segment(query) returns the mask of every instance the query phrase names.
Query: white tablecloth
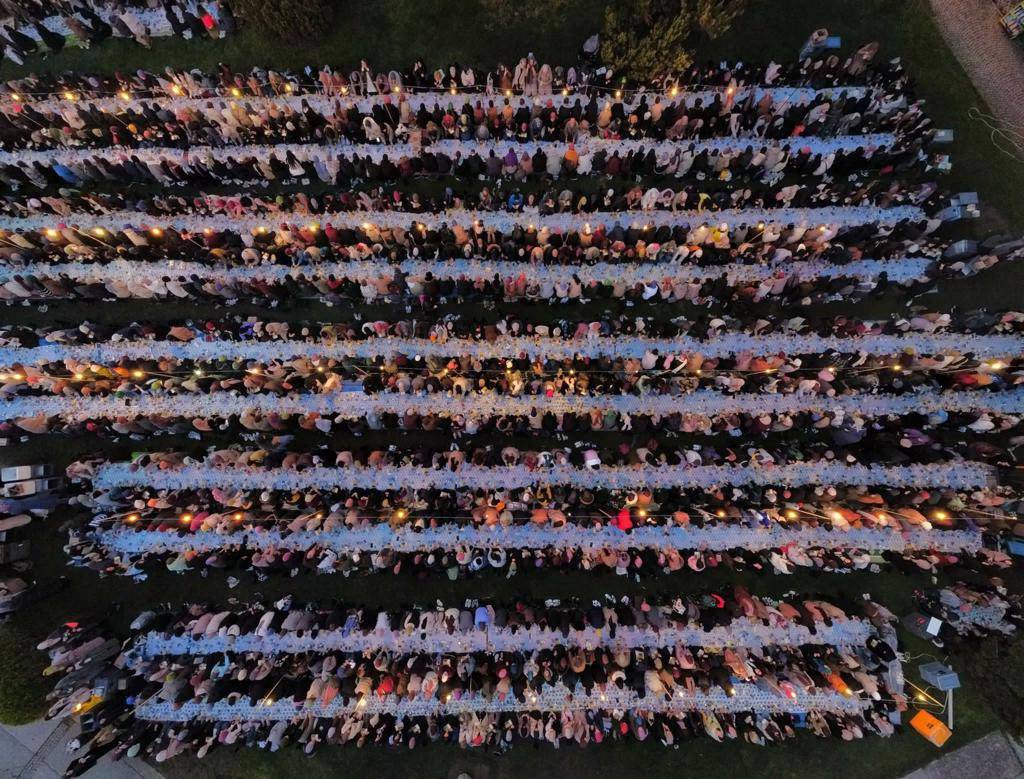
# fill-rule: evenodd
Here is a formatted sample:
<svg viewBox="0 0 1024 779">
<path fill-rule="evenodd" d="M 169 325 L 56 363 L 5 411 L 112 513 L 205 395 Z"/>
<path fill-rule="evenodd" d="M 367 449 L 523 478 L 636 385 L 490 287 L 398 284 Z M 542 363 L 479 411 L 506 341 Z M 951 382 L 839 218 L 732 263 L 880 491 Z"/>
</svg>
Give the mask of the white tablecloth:
<svg viewBox="0 0 1024 779">
<path fill-rule="evenodd" d="M 711 712 L 741 712 L 746 711 L 804 713 L 812 710 L 854 714 L 870 705 L 867 701 L 829 691 L 810 693 L 798 692 L 795 699 L 761 689 L 749 683 L 735 682 L 735 695 L 730 696 L 718 688 L 708 693 L 678 694 L 667 701 L 663 695 L 639 696 L 631 690 L 610 689 L 607 693 L 587 692 L 581 687 L 571 690 L 561 685 L 547 687 L 539 696 L 532 696 L 522 703 L 510 695 L 503 700 L 472 695 L 444 702 L 436 700 L 398 700 L 393 695 L 386 698 L 367 696 L 361 706 L 353 701 L 347 703 L 339 696 L 328 705 L 296 705 L 289 698 L 253 706 L 246 702 L 232 706 L 224 699 L 212 705 L 188 702 L 177 708 L 165 702 L 147 702 L 138 707 L 135 715 L 142 720 L 183 722 L 198 720 L 225 722 L 238 721 L 274 721 L 306 716 L 335 717 L 356 712 L 366 714 L 385 713 L 398 717 L 481 712 L 524 711 L 572 711 L 610 709 L 639 709 L 666 712 L 704 711 Z"/>
<path fill-rule="evenodd" d="M 727 625 L 705 630 L 700 627 L 663 627 L 657 631 L 650 628 L 617 626 L 613 639 L 607 629 L 570 630 L 567 636 L 557 630 L 534 627 L 513 632 L 492 626 L 463 632 L 421 634 L 419 630 L 408 633 L 400 631 L 347 632 L 342 629 L 297 633 L 280 633 L 262 636 L 251 632 L 235 636 L 172 636 L 151 632 L 139 637 L 130 651 L 131 664 L 164 656 L 201 656 L 228 651 L 238 653 L 257 652 L 265 655 L 339 651 L 346 652 L 387 649 L 402 653 L 487 652 L 522 651 L 558 647 L 586 647 L 643 648 L 684 646 L 709 648 L 819 645 L 862 646 L 873 632 L 870 624 L 858 618 L 817 625 L 814 634 L 804 625 L 794 623 L 784 627 L 770 627 L 755 619 L 740 617 Z"/>
<path fill-rule="evenodd" d="M 735 413 L 781 415 L 805 411 L 824 414 L 847 414 L 865 417 L 941 411 L 980 411 L 1015 415 L 1024 412 L 1024 387 L 1000 392 L 969 391 L 947 392 L 924 390 L 897 396 L 858 393 L 833 397 L 801 393 L 780 395 L 747 393 L 728 395 L 707 389 L 679 395 L 595 395 L 511 396 L 492 393 L 458 397 L 446 394 L 410 395 L 391 393 L 367 395 L 359 390 L 284 396 L 266 394 L 236 395 L 224 391 L 213 395 L 184 393 L 173 395 L 151 394 L 79 397 L 55 396 L 29 396 L 0 399 L 0 418 L 17 419 L 38 416 L 58 416 L 67 421 L 82 421 L 100 418 L 114 419 L 147 416 L 180 417 L 210 416 L 229 417 L 249 413 L 286 415 L 311 413 L 353 419 L 385 413 L 405 414 L 409 413 L 486 418 L 505 414 L 527 415 L 534 410 L 555 413 L 586 413 L 596 410 L 632 414 L 664 415 L 674 413 L 699 414 L 706 418 Z"/>
<path fill-rule="evenodd" d="M 553 546 L 591 551 L 642 549 L 772 550 L 786 547 L 888 551 L 931 550 L 954 553 L 975 552 L 981 548 L 980 532 L 918 529 L 907 530 L 855 528 L 846 530 L 800 527 L 798 523 L 772 524 L 768 527 L 717 526 L 713 527 L 636 527 L 628 534 L 612 526 L 594 530 L 569 524 L 559 529 L 535 526 L 478 528 L 449 525 L 421 530 L 392 529 L 387 523 L 357 530 L 345 529 L 289 533 L 270 528 L 221 534 L 211 531 L 198 531 L 180 535 L 173 531 L 122 529 L 100 530 L 94 537 L 113 554 L 131 556 L 142 554 L 191 551 L 205 553 L 227 548 L 242 548 L 250 550 L 287 549 L 306 551 L 315 547 L 340 552 L 368 552 L 388 549 L 399 552 L 418 552 L 465 547 L 476 549 L 541 549 Z"/>
<path fill-rule="evenodd" d="M 361 467 L 340 468 L 314 467 L 299 471 L 276 468 L 221 467 L 199 464 L 161 470 L 138 469 L 127 463 L 108 463 L 98 466 L 93 481 L 94 488 L 107 489 L 119 486 L 147 486 L 159 489 L 192 489 L 205 486 L 218 486 L 230 489 L 264 490 L 329 489 L 357 489 L 498 488 L 515 489 L 540 484 L 566 484 L 591 489 L 669 488 L 674 487 L 714 487 L 723 485 L 760 484 L 800 486 L 821 484 L 880 485 L 895 487 L 943 487 L 953 489 L 969 489 L 992 484 L 995 470 L 980 463 L 964 461 L 896 466 L 843 464 L 826 461 L 765 466 L 704 465 L 700 466 L 628 467 L 604 466 L 590 470 L 564 465 L 530 470 L 522 465 L 490 467 L 463 464 L 457 471 L 433 470 L 415 466 Z"/>
<path fill-rule="evenodd" d="M 0 347 L 0 366 L 68 360 L 110 363 L 125 359 L 172 358 L 182 360 L 215 360 L 220 358 L 265 361 L 305 358 L 371 358 L 401 354 L 411 357 L 440 357 L 467 356 L 481 359 L 526 356 L 530 358 L 566 359 L 576 356 L 640 357 L 655 349 L 661 355 L 701 354 L 707 357 L 727 357 L 749 352 L 759 355 L 787 354 L 862 353 L 877 355 L 924 354 L 972 354 L 978 358 L 1015 358 L 1024 352 L 1024 335 L 971 335 L 952 333 L 915 333 L 845 337 L 785 334 L 752 335 L 738 332 L 720 332 L 708 341 L 686 336 L 671 338 L 649 338 L 638 336 L 596 337 L 579 340 L 549 337 L 500 336 L 491 342 L 462 339 L 438 340 L 390 337 L 328 343 L 290 340 L 262 341 L 125 341 L 91 344 L 47 344 L 35 347 Z"/>
</svg>

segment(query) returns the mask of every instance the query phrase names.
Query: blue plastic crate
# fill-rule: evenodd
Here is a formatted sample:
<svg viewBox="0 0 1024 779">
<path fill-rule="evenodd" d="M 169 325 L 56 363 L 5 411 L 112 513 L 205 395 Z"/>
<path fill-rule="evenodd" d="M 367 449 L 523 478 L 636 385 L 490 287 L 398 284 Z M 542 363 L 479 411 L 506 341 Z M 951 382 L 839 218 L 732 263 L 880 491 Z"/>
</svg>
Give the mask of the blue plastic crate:
<svg viewBox="0 0 1024 779">
<path fill-rule="evenodd" d="M 1024 540 L 1010 540 L 1006 542 L 1007 549 L 1011 554 L 1024 556 Z"/>
</svg>

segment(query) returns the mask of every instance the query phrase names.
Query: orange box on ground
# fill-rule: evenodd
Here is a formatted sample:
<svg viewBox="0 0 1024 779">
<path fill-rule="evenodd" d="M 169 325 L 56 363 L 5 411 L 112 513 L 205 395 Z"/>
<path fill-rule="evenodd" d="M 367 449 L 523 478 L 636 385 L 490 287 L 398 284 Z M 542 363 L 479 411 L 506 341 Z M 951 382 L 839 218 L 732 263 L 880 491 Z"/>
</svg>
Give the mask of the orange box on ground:
<svg viewBox="0 0 1024 779">
<path fill-rule="evenodd" d="M 941 721 L 929 712 L 921 709 L 910 721 L 911 726 L 921 735 L 936 746 L 942 747 L 952 735 L 952 731 Z"/>
</svg>

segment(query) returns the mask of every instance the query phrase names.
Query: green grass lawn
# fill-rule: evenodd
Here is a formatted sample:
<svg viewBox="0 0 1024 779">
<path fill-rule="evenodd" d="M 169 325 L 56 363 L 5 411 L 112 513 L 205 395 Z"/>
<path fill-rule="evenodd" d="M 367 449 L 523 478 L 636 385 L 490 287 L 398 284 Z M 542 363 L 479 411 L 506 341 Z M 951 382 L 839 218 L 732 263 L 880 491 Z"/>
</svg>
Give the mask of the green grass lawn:
<svg viewBox="0 0 1024 779">
<path fill-rule="evenodd" d="M 331 30 L 314 46 L 283 46 L 269 42 L 254 28 L 223 42 L 158 40 L 150 52 L 130 43 L 110 42 L 93 51 L 72 51 L 18 70 L 6 62 L 0 69 L 0 79 L 40 68 L 102 70 L 171 66 L 210 68 L 222 61 L 240 69 L 254 64 L 291 67 L 324 62 L 354 67 L 364 56 L 374 68 L 404 67 L 420 56 L 430 68 L 453 60 L 483 65 L 517 59 L 529 51 L 552 63 L 572 63 L 583 39 L 600 28 L 604 3 L 593 0 L 555 0 L 546 16 L 527 25 L 492 24 L 482 1 L 386 0 L 375 4 L 341 1 Z M 112 621 L 122 626 L 147 605 L 168 601 L 276 598 L 290 592 L 302 601 L 337 597 L 374 606 L 441 600 L 457 603 L 465 598 L 510 599 L 520 595 L 593 597 L 605 592 L 676 594 L 724 585 L 724 574 L 678 575 L 635 583 L 624 578 L 543 571 L 508 579 L 494 577 L 454 582 L 438 579 L 417 581 L 407 576 L 274 578 L 258 587 L 247 577 L 237 589 L 229 591 L 222 575 L 175 577 L 160 572 L 141 584 L 67 568 L 58 525 L 68 517 L 60 512 L 32 530 L 37 575 L 45 581 L 66 574 L 72 585 L 63 593 L 29 609 L 0 630 L 0 698 L 15 697 L 23 704 L 17 712 L 0 708 L 0 721 L 39 713 L 50 682 L 37 675 L 46 659 L 29 648 L 62 620 L 114 611 Z M 874 739 L 852 744 L 810 739 L 771 750 L 699 739 L 674 752 L 657 745 L 605 745 L 587 750 L 520 747 L 502 758 L 437 746 L 407 754 L 376 749 L 323 750 L 310 761 L 294 750 L 275 755 L 254 751 L 214 752 L 207 761 L 179 760 L 160 768 L 181 777 L 327 777 L 344 773 L 365 776 L 440 777 L 459 767 L 490 776 L 623 776 L 692 777 L 740 775 L 890 778 L 899 776 L 940 754 L 913 733 L 886 740 Z M 1024 171 L 1006 164 L 992 146 L 985 129 L 967 117 L 969 107 L 983 104 L 931 21 L 926 0 L 757 0 L 724 39 L 700 45 L 698 58 L 791 59 L 810 30 L 823 25 L 844 38 L 844 49 L 875 39 L 882 43 L 881 57 L 906 59 L 938 124 L 956 131 L 950 187 L 980 191 L 985 217 L 975 230 L 1024 229 Z M 868 574 L 848 577 L 741 577 L 752 592 L 870 592 L 900 615 L 910 609 L 912 588 L 928 585 L 928 578 Z M 944 288 L 929 304 L 1006 307 L 1020 305 L 1020 269 L 1004 267 L 976 279 Z M 957 729 L 949 747 L 959 746 L 999 726 L 977 691 L 967 687 L 957 701 Z M 138 302 L 99 308 L 53 303 L 44 319 L 66 321 L 95 318 L 125 321 L 143 312 Z M 55 437 L 0 451 L 0 464 L 65 459 L 76 452 L 72 445 Z M 345 318 L 342 309 L 301 304 L 277 310 L 308 317 Z M 861 315 L 879 315 L 900 305 L 891 297 L 857 309 Z M 4 321 L 42 321 L 42 312 L 9 308 Z M 146 304 L 146 310 L 175 316 L 190 315 L 203 309 Z M 911 639 L 907 647 L 915 654 L 927 653 L 931 646 Z M 261 313 L 247 304 L 244 313 Z"/>
</svg>

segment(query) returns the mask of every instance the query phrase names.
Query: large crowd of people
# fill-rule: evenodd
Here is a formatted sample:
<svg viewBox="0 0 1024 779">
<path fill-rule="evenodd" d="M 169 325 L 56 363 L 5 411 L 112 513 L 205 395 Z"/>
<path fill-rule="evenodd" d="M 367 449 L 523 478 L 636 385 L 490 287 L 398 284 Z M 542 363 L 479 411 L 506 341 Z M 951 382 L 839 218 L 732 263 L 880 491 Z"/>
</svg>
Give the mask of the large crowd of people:
<svg viewBox="0 0 1024 779">
<path fill-rule="evenodd" d="M 185 39 L 220 38 L 235 33 L 236 20 L 228 0 L 211 0 L 205 4 L 192 0 L 105 0 L 85 2 L 81 0 L 4 0 L 0 5 L 0 13 L 9 20 L 0 31 L 0 44 L 3 48 L 3 56 L 19 66 L 32 56 L 59 53 L 69 46 L 88 48 L 100 45 L 112 38 L 132 40 L 147 49 L 151 47 L 153 38 L 174 35 Z"/>
<path fill-rule="evenodd" d="M 518 601 L 508 604 L 468 601 L 460 607 L 407 607 L 392 611 L 333 604 L 301 606 L 288 597 L 271 605 L 255 603 L 224 610 L 206 603 L 146 612 L 132 622 L 132 637 L 120 647 L 104 622 L 64 625 L 39 645 L 49 653 L 52 672 L 64 674 L 51 697 L 49 718 L 84 709 L 92 730 L 72 743 L 84 751 L 69 766 L 66 776 L 80 776 L 106 755 L 114 760 L 142 755 L 161 763 L 180 754 L 202 759 L 214 751 L 243 745 L 275 752 L 291 746 L 310 756 L 324 745 L 377 746 L 406 750 L 446 744 L 504 752 L 520 741 L 554 746 L 653 741 L 674 749 L 696 736 L 768 746 L 786 742 L 804 727 L 818 737 L 851 740 L 901 731 L 900 717 L 911 705 L 902 688 L 902 666 L 894 615 L 878 602 L 809 597 L 760 598 L 738 586 L 664 603 L 642 598 L 575 603 Z M 988 584 L 974 588 L 961 583 L 929 596 L 963 615 L 994 607 L 976 631 L 1003 634 L 1021 620 L 1018 599 L 1010 607 Z M 116 692 L 96 705 L 93 694 L 98 681 Z"/>
<path fill-rule="evenodd" d="M 15 104 L 3 113 L 2 149 L 32 151 L 113 147 L 181 149 L 266 144 L 389 144 L 407 142 L 414 136 L 426 144 L 442 141 L 582 142 L 588 139 L 646 141 L 706 142 L 718 139 L 786 142 L 864 135 L 868 144 L 878 136 L 898 139 L 901 145 L 924 141 L 933 127 L 918 105 L 859 87 L 842 93 L 788 88 L 744 88 L 738 95 L 733 91 L 675 97 L 639 95 L 636 99 L 601 95 L 596 92 L 531 99 L 527 96 L 421 96 L 400 92 L 372 104 L 352 96 L 311 95 L 304 97 L 182 99 L 178 98 L 123 98 L 115 103 L 74 99 L 57 102 Z M 839 160 L 850 166 L 866 153 L 859 147 L 849 159 L 840 153 Z M 775 171 L 775 165 L 761 165 L 767 174 Z"/>
<path fill-rule="evenodd" d="M 1023 507 L 1013 475 L 1024 436 L 1024 315 L 1017 311 L 912 306 L 885 317 L 873 312 L 1023 255 L 1016 241 L 953 246 L 950 225 L 967 207 L 937 183 L 942 140 L 902 65 L 867 45 L 845 58 L 825 53 L 787 64 L 700 64 L 640 86 L 589 63 L 555 68 L 525 56 L 515 67 L 454 65 L 386 72 L 326 68 L 45 74 L 0 84 L 0 297 L 17 317 L 0 329 L 0 436 L 75 442 L 66 464 L 69 562 L 126 582 L 173 575 L 273 586 L 270 577 L 383 574 L 401 579 L 519 577 L 544 569 L 635 579 L 729 571 L 734 581 L 720 592 L 665 602 L 641 599 L 375 608 L 373 604 L 189 604 L 140 614 L 128 636 L 105 623 L 74 620 L 42 643 L 60 680 L 48 715 L 78 717 L 72 777 L 109 758 L 203 756 L 220 747 L 423 746 L 439 743 L 504 751 L 520 741 L 557 746 L 629 739 L 675 747 L 695 735 L 767 745 L 792 740 L 800 729 L 845 740 L 898 732 L 907 707 L 893 616 L 868 598 L 751 596 L 742 577 L 882 573 L 921 583 L 920 610 L 943 621 L 947 643 L 1015 633 L 1022 607 L 998 577 L 1013 564 L 1003 545 Z M 217 36 L 235 25 L 227 3 L 165 2 L 170 32 Z M 82 16 L 77 4 L 38 0 L 18 20 L 35 28 L 56 14 Z M 120 6 L 91 11 L 115 31 L 131 12 Z M 30 52 L 9 30 L 8 56 Z"/>
<path fill-rule="evenodd" d="M 656 741 L 671 747 L 697 735 L 769 746 L 795 737 L 797 727 L 809 727 L 818 737 L 861 738 L 867 733 L 892 734 L 907 703 L 894 681 L 900 674 L 891 614 L 874 602 L 838 605 L 819 598 L 792 602 L 756 598 L 739 586 L 725 594 L 663 604 L 628 600 L 588 606 L 518 602 L 511 606 L 468 604 L 463 608 L 409 609 L 396 613 L 355 608 L 304 609 L 286 599 L 269 608 L 255 604 L 242 610 L 220 611 L 198 604 L 181 614 L 150 612 L 134 622 L 137 639 L 116 658 L 118 680 L 106 680 L 117 692 L 87 714 L 98 730 L 68 770 L 69 777 L 84 772 L 106 753 L 116 758 L 145 754 L 160 762 L 181 753 L 203 758 L 213 749 L 242 743 L 274 751 L 293 744 L 310 755 L 323 744 L 415 748 L 440 743 L 505 750 L 518 741 L 583 745 L 617 740 Z M 102 624 L 61 629 L 44 642 L 54 670 L 67 674 L 56 690 L 51 717 L 83 707 L 99 668 L 83 659 L 110 646 Z M 218 714 L 258 707 L 265 711 L 261 720 L 218 721 Z M 586 647 L 571 639 L 587 636 Z"/>
<path fill-rule="evenodd" d="M 345 68 L 309 66 L 296 70 L 255 67 L 237 73 L 224 63 L 215 70 L 165 68 L 157 73 L 141 69 L 130 72 L 105 73 L 47 72 L 10 80 L 5 85 L 9 97 L 32 101 L 71 94 L 85 98 L 113 98 L 124 92 L 152 97 L 265 97 L 313 94 L 371 97 L 393 93 L 395 87 L 412 92 L 473 92 L 543 96 L 567 89 L 614 94 L 621 91 L 622 79 L 610 69 L 583 63 L 569 66 L 542 64 L 530 53 L 513 66 L 498 64 L 491 70 L 453 63 L 430 70 L 418 59 L 406 69 L 374 72 L 366 60 L 347 74 Z M 639 91 L 650 89 L 672 95 L 673 91 L 723 90 L 745 86 L 828 88 L 848 86 L 870 86 L 898 94 L 910 91 L 910 79 L 901 62 L 876 60 L 877 44 L 869 43 L 844 60 L 832 53 L 779 63 L 731 62 L 695 62 L 683 71 L 667 72 L 648 84 L 636 85 Z"/>
</svg>

